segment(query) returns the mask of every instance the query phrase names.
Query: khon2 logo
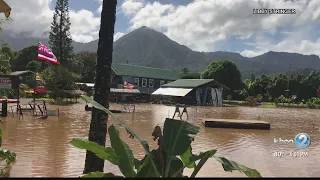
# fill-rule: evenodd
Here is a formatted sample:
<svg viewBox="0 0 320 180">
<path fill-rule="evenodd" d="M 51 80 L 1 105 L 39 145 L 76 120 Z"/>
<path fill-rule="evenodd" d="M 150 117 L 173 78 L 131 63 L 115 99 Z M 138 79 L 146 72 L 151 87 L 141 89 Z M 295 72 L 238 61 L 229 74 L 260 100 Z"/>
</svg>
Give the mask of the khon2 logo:
<svg viewBox="0 0 320 180">
<path fill-rule="evenodd" d="M 278 144 L 282 145 L 280 144 L 286 145 L 291 144 L 295 144 L 296 147 L 300 149 L 304 149 L 308 147 L 309 146 L 310 146 L 311 141 L 310 136 L 306 133 L 299 133 L 299 135 L 298 133 L 294 139 L 286 139 L 278 138 L 274 138 L 274 144 Z"/>
<path fill-rule="evenodd" d="M 295 143 L 296 147 L 301 148 L 299 149 L 304 149 L 308 147 L 310 145 L 311 141 L 310 136 L 306 133 L 300 133 L 296 135 L 295 139 Z"/>
</svg>

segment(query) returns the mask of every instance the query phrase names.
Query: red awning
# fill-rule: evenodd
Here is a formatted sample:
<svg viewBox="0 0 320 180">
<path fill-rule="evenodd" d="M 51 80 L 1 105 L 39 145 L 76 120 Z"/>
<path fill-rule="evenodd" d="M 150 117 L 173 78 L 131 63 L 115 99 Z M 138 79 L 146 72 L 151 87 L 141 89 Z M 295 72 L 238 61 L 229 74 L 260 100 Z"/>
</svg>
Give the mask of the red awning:
<svg viewBox="0 0 320 180">
<path fill-rule="evenodd" d="M 37 87 L 34 91 L 38 94 L 46 94 L 48 92 L 43 86 L 41 87 Z"/>
<path fill-rule="evenodd" d="M 25 91 L 27 93 L 29 93 L 34 94 L 32 93 L 41 94 L 45 94 L 49 91 L 46 90 L 44 86 L 38 86 L 38 87 L 34 89 L 30 89 Z"/>
</svg>

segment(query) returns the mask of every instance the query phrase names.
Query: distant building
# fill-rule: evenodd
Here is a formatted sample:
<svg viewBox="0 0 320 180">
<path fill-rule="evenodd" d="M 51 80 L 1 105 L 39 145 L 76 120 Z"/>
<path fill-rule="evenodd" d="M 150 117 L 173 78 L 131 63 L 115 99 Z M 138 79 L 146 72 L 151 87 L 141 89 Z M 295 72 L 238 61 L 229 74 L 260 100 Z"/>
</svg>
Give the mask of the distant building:
<svg viewBox="0 0 320 180">
<path fill-rule="evenodd" d="M 147 100 L 154 91 L 158 89 L 162 85 L 172 82 L 179 79 L 179 74 L 175 71 L 167 69 L 163 69 L 150 67 L 140 66 L 128 64 L 117 64 L 113 63 L 112 68 L 113 72 L 111 88 L 122 89 L 125 82 L 130 83 L 134 85 L 134 89 L 138 89 L 140 93 L 140 98 Z"/>
<path fill-rule="evenodd" d="M 36 77 L 36 73 L 35 73 L 31 71 L 17 71 L 10 73 L 9 76 L 14 77 L 16 77 L 17 80 L 19 80 L 19 84 L 25 84 L 32 88 L 34 88 L 37 84 Z"/>
<path fill-rule="evenodd" d="M 152 93 L 163 85 L 174 81 L 179 79 L 179 74 L 173 70 L 156 68 L 150 67 L 140 66 L 128 64 L 120 64 L 112 63 L 112 81 L 110 89 L 111 97 L 110 95 L 111 101 L 125 101 L 131 99 L 134 97 L 138 99 L 144 100 L 148 101 Z M 126 89 L 124 86 L 125 83 L 129 83 L 134 85 L 133 89 Z M 85 84 L 89 87 L 94 87 L 93 83 L 76 83 L 80 85 Z"/>
<path fill-rule="evenodd" d="M 189 104 L 204 105 L 223 106 L 223 89 L 230 89 L 225 86 L 221 84 L 213 79 L 180 79 L 170 83 L 161 86 L 158 90 L 153 93 L 153 95 L 157 95 L 170 96 L 174 97 L 174 101 L 181 104 Z"/>
</svg>

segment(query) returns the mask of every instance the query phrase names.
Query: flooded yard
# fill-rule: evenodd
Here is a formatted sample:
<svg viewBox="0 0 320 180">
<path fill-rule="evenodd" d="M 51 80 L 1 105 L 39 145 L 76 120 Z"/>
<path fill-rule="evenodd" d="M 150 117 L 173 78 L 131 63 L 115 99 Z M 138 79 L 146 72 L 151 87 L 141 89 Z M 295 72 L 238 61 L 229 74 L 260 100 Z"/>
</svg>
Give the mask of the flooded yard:
<svg viewBox="0 0 320 180">
<path fill-rule="evenodd" d="M 238 107 L 190 107 L 188 110 L 190 123 L 200 126 L 200 131 L 192 145 L 194 153 L 211 149 L 217 149 L 219 154 L 230 158 L 251 168 L 257 169 L 263 177 L 320 177 L 320 169 L 314 167 L 320 160 L 319 150 L 320 146 L 320 130 L 313 130 L 312 125 L 320 127 L 320 111 L 308 109 L 260 108 Z M 70 106 L 60 106 L 60 117 L 50 117 L 46 119 L 40 119 L 27 115 L 20 119 L 10 116 L 4 119 L 3 129 L 4 133 L 3 148 L 11 150 L 17 153 L 17 161 L 11 172 L 11 177 L 76 177 L 82 174 L 85 158 L 85 151 L 73 147 L 68 142 L 74 138 L 81 138 L 86 139 L 88 135 L 91 113 L 84 111 L 84 103 Z M 147 140 L 153 149 L 157 142 L 153 142 L 151 134 L 155 125 L 163 125 L 165 118 L 174 114 L 174 107 L 161 105 L 139 104 L 136 108 L 136 113 L 118 114 L 139 136 Z M 206 118 L 239 119 L 260 119 L 271 123 L 271 130 L 249 130 L 204 128 L 198 118 Z M 284 157 L 273 157 L 272 153 L 278 151 L 298 151 L 294 145 L 274 145 L 273 138 L 294 139 L 297 133 L 309 133 L 312 144 L 305 151 L 309 152 L 309 157 L 298 158 Z M 244 175 L 238 172 L 229 173 L 224 171 L 221 165 L 213 159 L 209 159 L 199 173 L 197 177 L 243 177 Z M 120 132 L 123 140 L 127 142 L 132 149 L 136 157 L 141 158 L 145 155 L 139 143 L 129 138 L 122 128 Z M 116 174 L 120 173 L 119 169 L 106 161 L 105 171 L 110 171 Z M 111 104 L 111 108 L 120 109 L 119 105 Z M 115 121 L 109 119 L 109 125 Z M 50 104 L 50 109 L 55 107 Z M 190 174 L 186 170 L 184 174 Z"/>
</svg>

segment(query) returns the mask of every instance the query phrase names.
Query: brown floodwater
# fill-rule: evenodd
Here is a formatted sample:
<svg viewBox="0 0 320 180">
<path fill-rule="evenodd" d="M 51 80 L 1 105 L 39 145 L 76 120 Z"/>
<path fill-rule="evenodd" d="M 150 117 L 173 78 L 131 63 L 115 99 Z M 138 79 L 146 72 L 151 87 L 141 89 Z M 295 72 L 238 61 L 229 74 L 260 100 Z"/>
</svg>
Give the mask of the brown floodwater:
<svg viewBox="0 0 320 180">
<path fill-rule="evenodd" d="M 263 177 L 320 177 L 320 171 L 318 167 L 320 160 L 319 148 L 320 130 L 313 130 L 312 125 L 320 127 L 320 111 L 308 109 L 261 108 L 239 107 L 190 107 L 188 111 L 190 117 L 188 121 L 200 127 L 200 131 L 192 145 L 195 153 L 212 149 L 218 149 L 217 154 L 228 157 L 248 167 L 257 169 Z M 91 116 L 91 112 L 84 111 L 84 104 L 80 103 L 70 106 L 60 106 L 60 117 L 50 117 L 46 119 L 40 119 L 27 115 L 20 119 L 10 116 L 4 119 L 2 127 L 4 133 L 3 148 L 11 150 L 17 153 L 17 161 L 11 172 L 11 177 L 76 177 L 82 174 L 85 158 L 85 151 L 73 147 L 69 143 L 72 138 L 87 138 Z M 163 125 L 165 118 L 173 115 L 174 107 L 162 105 L 140 104 L 136 106 L 136 113 L 126 113 L 118 114 L 139 136 L 147 140 L 152 148 L 156 147 L 156 142 L 153 142 L 151 134 L 155 125 Z M 258 119 L 271 122 L 272 130 L 252 130 L 230 129 L 204 128 L 198 118 L 202 117 L 233 119 Z M 280 158 L 274 157 L 272 153 L 279 151 L 287 152 L 300 150 L 296 149 L 294 145 L 274 145 L 273 138 L 294 139 L 295 135 L 300 132 L 304 132 L 310 135 L 312 143 L 305 151 L 309 153 L 309 157 L 292 158 L 288 156 Z M 238 172 L 224 172 L 222 166 L 215 159 L 209 159 L 199 173 L 197 177 L 242 177 L 245 175 Z M 137 158 L 142 158 L 145 154 L 139 143 L 129 138 L 124 129 L 120 127 L 120 132 L 124 141 L 128 143 Z M 119 168 L 109 163 L 105 162 L 105 171 L 120 174 Z M 111 103 L 111 108 L 120 109 L 119 105 Z M 191 170 L 185 170 L 185 175 L 190 175 Z M 109 118 L 109 125 L 115 121 Z M 50 105 L 49 109 L 53 109 L 57 106 Z M 110 145 L 109 140 L 106 145 Z"/>
</svg>

